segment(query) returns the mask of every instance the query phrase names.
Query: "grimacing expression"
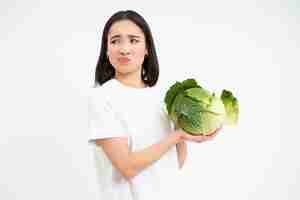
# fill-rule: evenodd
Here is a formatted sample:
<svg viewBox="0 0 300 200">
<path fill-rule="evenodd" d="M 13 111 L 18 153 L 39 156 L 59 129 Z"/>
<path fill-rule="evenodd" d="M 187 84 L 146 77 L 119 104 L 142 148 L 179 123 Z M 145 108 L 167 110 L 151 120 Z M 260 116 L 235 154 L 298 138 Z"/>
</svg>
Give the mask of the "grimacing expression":
<svg viewBox="0 0 300 200">
<path fill-rule="evenodd" d="M 115 69 L 117 73 L 125 74 L 140 71 L 145 57 L 148 53 L 147 49 L 146 44 L 145 36 L 143 32 L 136 24 L 129 20 L 122 20 L 114 23 L 111 27 L 108 33 L 107 44 L 107 55 L 111 64 Z"/>
</svg>

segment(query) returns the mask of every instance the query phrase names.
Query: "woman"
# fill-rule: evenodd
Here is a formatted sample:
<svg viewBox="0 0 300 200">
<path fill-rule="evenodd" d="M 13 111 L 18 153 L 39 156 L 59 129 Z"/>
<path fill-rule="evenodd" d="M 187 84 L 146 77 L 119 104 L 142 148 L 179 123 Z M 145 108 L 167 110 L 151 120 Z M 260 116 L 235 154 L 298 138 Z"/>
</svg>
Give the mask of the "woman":
<svg viewBox="0 0 300 200">
<path fill-rule="evenodd" d="M 187 155 L 186 141 L 201 142 L 212 139 L 219 130 L 214 131 L 210 136 L 190 136 L 180 129 L 174 129 L 173 124 L 168 118 L 163 106 L 163 99 L 165 92 L 157 84 L 159 73 L 159 67 L 153 39 L 149 26 L 142 16 L 133 11 L 120 11 L 111 16 L 105 25 L 103 32 L 101 50 L 96 69 L 95 80 L 95 87 L 91 89 L 89 100 L 89 107 L 90 143 L 94 144 L 101 199 L 114 200 L 130 200 L 163 199 L 177 192 L 176 187 L 176 179 L 178 168 L 182 167 Z"/>
</svg>

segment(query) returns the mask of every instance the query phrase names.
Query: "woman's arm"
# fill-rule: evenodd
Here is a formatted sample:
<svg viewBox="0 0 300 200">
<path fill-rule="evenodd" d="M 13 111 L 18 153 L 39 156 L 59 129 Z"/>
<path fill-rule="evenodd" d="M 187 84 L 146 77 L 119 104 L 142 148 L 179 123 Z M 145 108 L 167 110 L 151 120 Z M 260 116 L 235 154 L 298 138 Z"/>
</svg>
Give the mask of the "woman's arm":
<svg viewBox="0 0 300 200">
<path fill-rule="evenodd" d="M 178 167 L 180 170 L 183 166 L 187 156 L 187 145 L 185 141 L 183 139 L 182 141 L 176 144 L 177 156 L 178 163 Z M 175 124 L 174 123 L 174 128 L 175 130 L 179 130 L 178 126 Z"/>
<path fill-rule="evenodd" d="M 163 139 L 158 143 L 152 145 L 144 149 L 138 151 L 132 152 L 129 151 L 128 142 L 126 137 L 122 138 L 111 138 L 95 140 L 97 145 L 101 145 L 108 158 L 110 159 L 114 167 L 116 167 L 125 178 L 129 180 L 135 176 L 141 171 L 147 167 L 154 162 L 158 160 L 174 145 L 181 143 L 178 149 L 182 149 L 178 152 L 182 152 L 178 158 L 179 164 L 181 168 L 187 155 L 185 150 L 187 146 L 185 143 L 187 141 L 197 142 L 199 143 L 210 140 L 219 132 L 220 128 L 215 131 L 209 136 L 192 136 L 186 133 L 180 129 L 172 131 L 167 137 Z"/>
<path fill-rule="evenodd" d="M 187 157 L 187 143 L 184 141 L 182 141 L 176 144 L 177 154 L 178 164 L 180 170 L 183 166 Z"/>
<path fill-rule="evenodd" d="M 130 152 L 128 147 L 127 138 L 111 138 L 95 140 L 97 145 L 101 145 L 104 151 L 107 156 L 111 161 L 114 167 L 116 167 L 125 178 L 129 180 L 135 176 L 141 171 L 154 162 L 158 160 L 173 146 L 177 144 L 182 141 L 182 134 L 178 131 L 172 131 L 168 136 L 159 142 L 139 151 Z"/>
</svg>

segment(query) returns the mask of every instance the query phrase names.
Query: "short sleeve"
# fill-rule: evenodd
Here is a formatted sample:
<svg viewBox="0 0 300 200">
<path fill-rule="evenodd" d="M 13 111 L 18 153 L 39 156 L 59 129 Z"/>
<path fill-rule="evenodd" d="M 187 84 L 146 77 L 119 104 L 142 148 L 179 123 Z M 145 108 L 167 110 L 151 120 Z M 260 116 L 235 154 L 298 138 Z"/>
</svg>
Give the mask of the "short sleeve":
<svg viewBox="0 0 300 200">
<path fill-rule="evenodd" d="M 111 138 L 116 137 L 127 137 L 126 130 L 123 125 L 117 114 L 114 110 L 111 104 L 108 100 L 109 99 L 104 99 L 104 98 L 94 94 L 90 94 L 88 97 L 88 117 L 89 133 L 89 137 L 88 142 L 90 143 L 94 143 L 95 139 Z"/>
</svg>

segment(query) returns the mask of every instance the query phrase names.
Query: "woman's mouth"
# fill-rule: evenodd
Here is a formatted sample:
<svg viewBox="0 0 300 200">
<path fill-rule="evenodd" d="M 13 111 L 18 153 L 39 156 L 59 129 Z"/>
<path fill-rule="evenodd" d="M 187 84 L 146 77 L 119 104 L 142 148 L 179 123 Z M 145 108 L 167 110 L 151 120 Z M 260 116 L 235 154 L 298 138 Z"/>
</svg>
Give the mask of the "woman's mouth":
<svg viewBox="0 0 300 200">
<path fill-rule="evenodd" d="M 118 58 L 118 61 L 123 64 L 125 64 L 131 61 L 130 60 L 130 59 L 126 57 L 120 57 L 122 58 Z"/>
</svg>

